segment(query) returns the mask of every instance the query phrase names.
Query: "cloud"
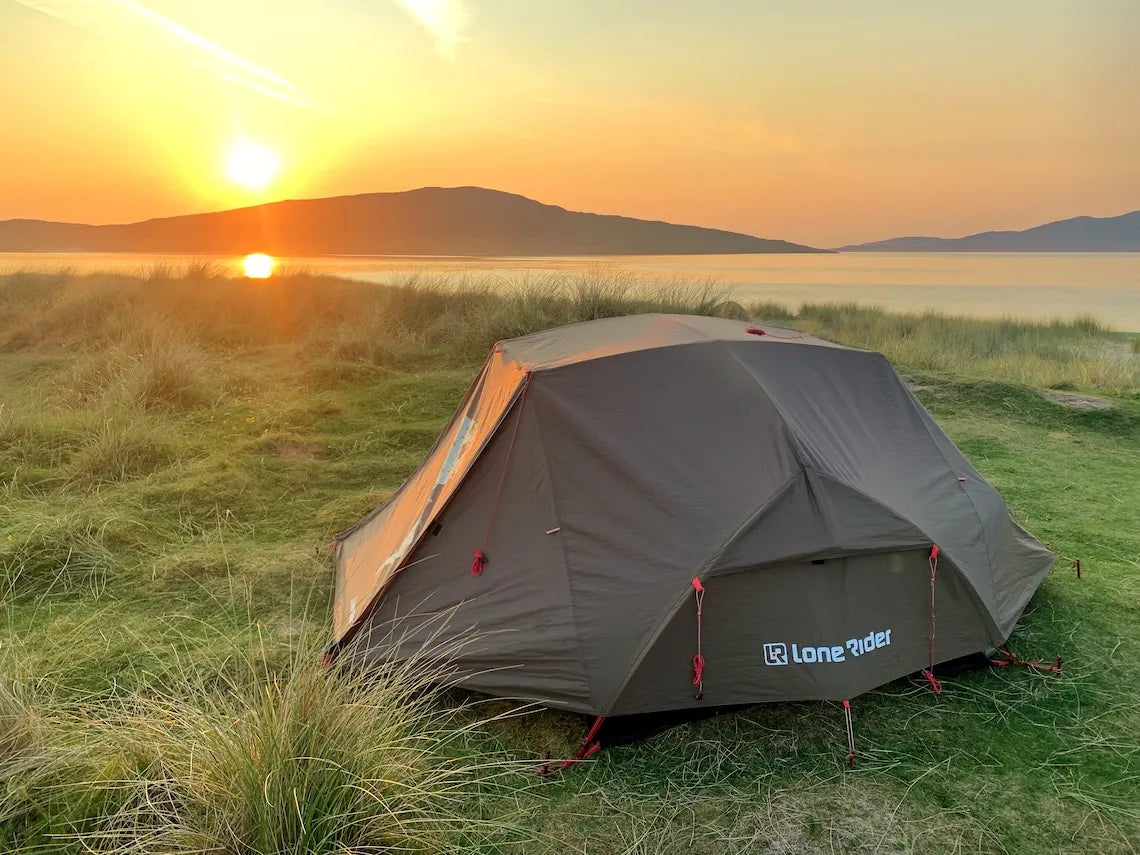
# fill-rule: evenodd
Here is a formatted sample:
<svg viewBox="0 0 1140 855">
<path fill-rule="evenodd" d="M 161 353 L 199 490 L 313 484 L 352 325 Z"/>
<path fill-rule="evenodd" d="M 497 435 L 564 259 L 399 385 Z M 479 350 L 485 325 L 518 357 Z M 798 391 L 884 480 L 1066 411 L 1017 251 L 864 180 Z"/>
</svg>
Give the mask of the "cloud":
<svg viewBox="0 0 1140 855">
<path fill-rule="evenodd" d="M 433 36 L 440 52 L 448 58 L 453 58 L 458 44 L 464 40 L 463 31 L 469 16 L 460 0 L 395 0 L 398 4 L 412 14 Z"/>
<path fill-rule="evenodd" d="M 245 58 L 198 33 L 134 0 L 13 0 L 23 5 L 106 37 L 129 43 L 133 46 L 161 53 L 178 61 L 200 68 L 254 92 L 294 104 L 311 106 L 309 96 L 285 78 Z"/>
</svg>

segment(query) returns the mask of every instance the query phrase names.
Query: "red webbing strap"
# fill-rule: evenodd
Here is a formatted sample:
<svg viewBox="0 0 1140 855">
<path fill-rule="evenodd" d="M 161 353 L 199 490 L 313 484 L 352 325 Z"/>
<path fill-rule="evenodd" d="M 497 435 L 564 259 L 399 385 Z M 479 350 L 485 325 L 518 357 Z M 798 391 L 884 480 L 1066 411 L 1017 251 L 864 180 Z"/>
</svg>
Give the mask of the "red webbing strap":
<svg viewBox="0 0 1140 855">
<path fill-rule="evenodd" d="M 517 406 L 518 411 L 512 431 L 504 463 L 488 519 L 481 546 L 473 550 L 473 560 L 470 571 L 475 575 L 481 574 L 487 561 L 486 549 L 489 537 L 501 495 L 523 413 L 523 406 L 531 378 L 531 374 L 528 370 L 525 375 Z"/>
<path fill-rule="evenodd" d="M 854 768 L 856 756 L 851 705 L 849 700 L 846 699 L 842 701 L 844 712 L 846 729 L 848 740 L 848 753 L 846 758 L 849 768 Z"/>
<path fill-rule="evenodd" d="M 696 602 L 697 642 L 696 647 L 697 651 L 692 660 L 694 675 L 692 679 L 692 685 L 697 688 L 696 700 L 703 700 L 703 672 L 705 661 L 702 652 L 702 634 L 701 630 L 703 602 L 705 590 L 698 577 L 693 577 L 692 582 Z"/>
<path fill-rule="evenodd" d="M 929 663 L 928 668 L 922 670 L 922 674 L 926 679 L 932 691 L 936 694 L 940 694 L 943 688 L 941 683 L 935 676 L 933 672 L 935 660 L 936 611 L 935 592 L 937 567 L 940 550 L 938 546 L 933 544 L 928 561 L 930 572 L 930 632 L 928 637 L 929 651 Z"/>
<path fill-rule="evenodd" d="M 1056 657 L 1052 663 L 1041 663 L 1036 661 L 1019 659 L 1009 648 L 1001 648 L 999 652 L 1002 658 L 991 658 L 991 663 L 996 666 L 1005 666 L 1014 665 L 1023 666 L 1056 674 L 1062 674 L 1062 661 L 1060 656 Z"/>
<path fill-rule="evenodd" d="M 605 716 L 599 716 L 595 720 L 581 742 L 573 757 L 553 765 L 548 762 L 542 763 L 538 770 L 538 774 L 545 777 L 589 758 L 599 751 L 601 747 L 600 742 L 596 740 L 597 734 L 605 720 Z"/>
</svg>

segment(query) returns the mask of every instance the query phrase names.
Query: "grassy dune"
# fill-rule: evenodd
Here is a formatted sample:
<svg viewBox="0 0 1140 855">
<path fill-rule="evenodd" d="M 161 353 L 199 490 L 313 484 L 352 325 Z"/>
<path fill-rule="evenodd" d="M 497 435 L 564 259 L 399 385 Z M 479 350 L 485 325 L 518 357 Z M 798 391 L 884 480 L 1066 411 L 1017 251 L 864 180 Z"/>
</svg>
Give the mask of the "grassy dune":
<svg viewBox="0 0 1140 855">
<path fill-rule="evenodd" d="M 652 289 L 607 274 L 503 284 L 410 279 L 404 287 L 381 287 L 297 273 L 265 283 L 231 280 L 205 268 L 135 277 L 14 274 L 0 280 L 0 849 L 49 852 L 359 853 L 388 851 L 759 852 L 1131 852 L 1140 835 L 1139 617 L 1136 608 L 1140 547 L 1140 361 L 1129 342 L 1088 319 L 1045 324 L 897 314 L 853 306 L 739 306 L 709 287 Z M 846 773 L 841 713 L 830 704 L 771 705 L 682 727 L 546 782 L 533 775 L 532 758 L 572 751 L 583 725 L 576 717 L 437 694 L 405 670 L 369 683 L 319 676 L 317 655 L 327 627 L 331 576 L 329 537 L 385 498 L 418 465 L 494 340 L 564 323 L 638 311 L 679 311 L 783 323 L 889 355 L 948 432 L 1039 537 L 1084 563 L 1081 581 L 1060 564 L 1032 603 L 1012 641 L 1021 654 L 1067 660 L 1060 680 L 1013 668 L 955 677 L 939 697 L 904 681 L 855 701 L 860 766 Z M 1100 396 L 1113 406 L 1088 412 L 1064 408 L 1041 397 L 1044 387 Z"/>
</svg>

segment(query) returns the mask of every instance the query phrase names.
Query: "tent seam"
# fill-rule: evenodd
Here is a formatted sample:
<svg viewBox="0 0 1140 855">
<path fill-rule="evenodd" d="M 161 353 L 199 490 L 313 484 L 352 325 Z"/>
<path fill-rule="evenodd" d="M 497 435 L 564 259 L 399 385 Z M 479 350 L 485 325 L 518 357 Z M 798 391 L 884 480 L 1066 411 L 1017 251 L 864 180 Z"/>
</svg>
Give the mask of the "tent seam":
<svg viewBox="0 0 1140 855">
<path fill-rule="evenodd" d="M 799 452 L 796 442 L 797 437 L 788 426 L 786 417 L 757 379 L 736 356 L 723 340 L 709 339 L 698 344 L 718 343 L 771 406 L 778 417 L 787 442 L 798 469 L 755 509 L 750 512 L 724 543 L 720 544 L 713 553 L 697 566 L 693 574 L 699 578 L 749 523 L 766 509 L 792 486 L 798 478 L 805 475 L 807 466 Z M 615 704 L 664 630 L 673 619 L 688 597 L 690 588 L 686 585 L 684 592 L 668 610 L 638 651 L 630 668 L 610 700 L 610 705 Z"/>
</svg>

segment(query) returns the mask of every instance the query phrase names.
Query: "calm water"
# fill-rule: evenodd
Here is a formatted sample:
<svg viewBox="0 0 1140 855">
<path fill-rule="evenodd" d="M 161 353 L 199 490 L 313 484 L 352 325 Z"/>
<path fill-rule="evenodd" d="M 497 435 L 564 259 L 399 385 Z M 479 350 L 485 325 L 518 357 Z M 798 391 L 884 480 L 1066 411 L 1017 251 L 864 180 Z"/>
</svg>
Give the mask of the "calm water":
<svg viewBox="0 0 1140 855">
<path fill-rule="evenodd" d="M 854 301 L 902 310 L 930 308 L 989 317 L 1007 315 L 1043 318 L 1089 313 L 1121 330 L 1140 331 L 1140 253 L 1009 253 L 854 253 L 814 255 L 640 256 L 573 258 L 472 258 L 341 256 L 281 259 L 282 264 L 369 281 L 395 281 L 414 271 L 452 276 L 474 273 L 501 280 L 505 285 L 557 271 L 589 271 L 599 267 L 632 271 L 647 277 L 690 282 L 713 280 L 739 300 L 768 299 L 795 305 L 805 301 Z M 97 270 L 144 271 L 160 263 L 180 265 L 195 261 L 195 257 L 121 254 L 32 254 L 0 253 L 0 271 L 23 268 L 56 269 L 66 266 L 78 272 Z M 219 263 L 240 271 L 240 258 L 218 257 Z"/>
</svg>

